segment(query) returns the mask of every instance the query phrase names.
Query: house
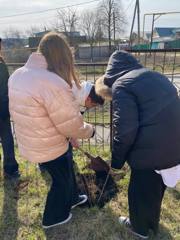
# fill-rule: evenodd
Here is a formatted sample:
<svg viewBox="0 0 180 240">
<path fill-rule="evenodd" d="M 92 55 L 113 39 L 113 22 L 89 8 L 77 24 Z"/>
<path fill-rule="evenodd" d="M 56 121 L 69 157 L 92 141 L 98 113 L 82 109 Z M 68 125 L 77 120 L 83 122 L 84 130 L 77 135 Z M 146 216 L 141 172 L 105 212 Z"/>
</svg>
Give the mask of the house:
<svg viewBox="0 0 180 240">
<path fill-rule="evenodd" d="M 144 44 L 144 48 L 141 47 L 141 49 L 147 49 L 151 48 L 152 49 L 162 49 L 175 48 L 179 48 L 180 44 L 180 28 L 170 27 L 155 27 L 153 31 L 152 45 L 150 44 L 151 40 L 151 33 L 149 32 L 145 33 L 146 39 L 148 39 L 149 44 Z M 136 47 L 137 49 L 137 46 Z"/>
<path fill-rule="evenodd" d="M 179 28 L 175 27 L 155 27 L 153 31 L 152 45 L 151 42 L 151 32 L 145 32 L 143 40 L 143 44 L 138 45 L 135 41 L 135 43 L 132 48 L 135 49 L 142 49 L 140 50 L 149 49 L 175 49 L 180 48 L 180 26 Z"/>
<path fill-rule="evenodd" d="M 180 35 L 180 28 L 171 27 L 167 28 L 160 27 L 156 27 L 155 29 L 154 27 L 153 36 L 152 49 L 161 49 L 172 48 L 172 46 L 174 46 L 173 48 L 177 48 L 179 47 Z M 173 42 L 173 44 L 170 43 Z"/>
<path fill-rule="evenodd" d="M 71 46 L 75 46 L 80 43 L 85 42 L 87 41 L 86 36 L 84 36 L 80 35 L 80 32 L 76 31 L 72 32 L 58 32 L 64 34 L 67 38 Z M 45 30 L 47 31 L 37 32 L 39 33 L 34 33 L 34 36 L 33 37 L 29 37 L 29 47 L 32 48 L 36 48 L 38 45 L 41 39 L 46 33 L 50 32 L 50 30 Z"/>
<path fill-rule="evenodd" d="M 174 40 L 179 36 L 180 38 L 180 28 L 170 27 L 169 28 L 163 27 L 165 28 L 161 27 L 156 27 L 155 29 L 154 27 L 153 36 L 153 41 L 160 39 L 163 40 L 163 39 L 166 40 Z"/>
<path fill-rule="evenodd" d="M 21 48 L 22 48 L 26 45 L 27 45 L 28 40 L 24 38 L 6 38 L 2 40 L 3 44 L 3 48 L 6 49 Z"/>
</svg>

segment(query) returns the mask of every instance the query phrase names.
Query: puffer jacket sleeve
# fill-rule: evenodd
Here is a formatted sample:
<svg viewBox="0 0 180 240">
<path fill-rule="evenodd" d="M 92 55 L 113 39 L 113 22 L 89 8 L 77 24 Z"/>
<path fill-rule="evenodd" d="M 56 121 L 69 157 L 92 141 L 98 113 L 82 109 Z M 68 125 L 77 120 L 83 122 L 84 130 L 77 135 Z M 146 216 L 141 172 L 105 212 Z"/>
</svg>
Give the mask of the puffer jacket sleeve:
<svg viewBox="0 0 180 240">
<path fill-rule="evenodd" d="M 92 125 L 89 124 L 84 122 L 83 119 L 82 115 L 81 115 L 78 103 L 76 101 L 71 89 L 66 86 L 60 89 L 56 88 L 47 90 L 46 92 L 45 101 L 45 106 L 48 113 L 50 119 L 60 134 L 61 134 L 68 138 L 90 138 L 93 134 L 94 129 L 93 129 Z"/>
<path fill-rule="evenodd" d="M 131 93 L 127 91 L 125 87 L 121 86 L 116 86 L 112 88 L 113 92 L 113 98 L 112 102 L 113 106 L 113 136 L 112 157 L 112 162 L 111 164 L 112 168 L 121 169 L 124 164 L 127 159 L 126 159 L 130 149 L 133 144 L 136 137 L 138 126 L 138 112 L 136 103 L 135 98 Z"/>
</svg>

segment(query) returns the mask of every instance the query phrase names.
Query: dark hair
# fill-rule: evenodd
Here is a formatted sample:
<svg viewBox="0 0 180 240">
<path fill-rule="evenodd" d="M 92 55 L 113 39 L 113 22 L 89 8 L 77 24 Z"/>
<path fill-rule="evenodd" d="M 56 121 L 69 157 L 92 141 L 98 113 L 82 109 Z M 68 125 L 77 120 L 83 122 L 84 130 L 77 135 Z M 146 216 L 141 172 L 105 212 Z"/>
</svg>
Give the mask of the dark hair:
<svg viewBox="0 0 180 240">
<path fill-rule="evenodd" d="M 90 97 L 92 101 L 92 102 L 96 103 L 100 105 L 103 105 L 104 103 L 104 99 L 100 96 L 96 94 L 95 90 L 95 86 L 93 85 L 91 89 L 88 97 Z"/>
</svg>

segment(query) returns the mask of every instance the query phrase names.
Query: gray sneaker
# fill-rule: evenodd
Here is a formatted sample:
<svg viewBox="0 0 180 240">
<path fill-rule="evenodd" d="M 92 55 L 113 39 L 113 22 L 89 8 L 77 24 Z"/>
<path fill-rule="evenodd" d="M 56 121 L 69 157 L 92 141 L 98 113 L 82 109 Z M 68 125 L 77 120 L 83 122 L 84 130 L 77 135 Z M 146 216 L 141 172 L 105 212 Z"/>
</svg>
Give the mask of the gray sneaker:
<svg viewBox="0 0 180 240">
<path fill-rule="evenodd" d="M 42 226 L 44 229 L 48 229 L 59 225 L 62 225 L 69 222 L 71 220 L 72 216 L 71 212 L 68 217 L 69 218 L 67 218 L 64 220 L 56 223 L 50 224 L 45 224 L 47 225 L 43 224 Z"/>
<path fill-rule="evenodd" d="M 141 239 L 147 239 L 150 237 L 147 235 L 143 235 L 138 233 L 134 231 L 131 225 L 130 221 L 128 217 L 124 217 L 123 216 L 119 217 L 119 222 L 120 224 L 125 226 L 128 230 L 129 231 L 135 236 L 139 237 Z"/>
<path fill-rule="evenodd" d="M 87 195 L 79 195 L 79 198 L 77 202 L 72 205 L 71 209 L 75 208 L 76 207 L 85 203 L 85 201 L 86 203 L 88 199 Z"/>
</svg>

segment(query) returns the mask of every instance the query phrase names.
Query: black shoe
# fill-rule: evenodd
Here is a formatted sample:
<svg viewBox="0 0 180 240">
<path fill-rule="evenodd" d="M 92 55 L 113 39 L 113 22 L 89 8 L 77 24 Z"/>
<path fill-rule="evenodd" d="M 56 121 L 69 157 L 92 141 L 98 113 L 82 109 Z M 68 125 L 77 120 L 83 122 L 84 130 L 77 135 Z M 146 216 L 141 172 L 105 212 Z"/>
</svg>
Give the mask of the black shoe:
<svg viewBox="0 0 180 240">
<path fill-rule="evenodd" d="M 87 195 L 79 195 L 79 198 L 77 202 L 72 205 L 71 209 L 75 208 L 76 207 L 85 203 L 85 201 L 86 203 L 88 199 Z"/>
<path fill-rule="evenodd" d="M 12 173 L 8 173 L 4 171 L 4 177 L 11 180 L 12 178 L 12 180 L 19 179 L 20 178 L 20 174 L 18 170 Z"/>
</svg>

